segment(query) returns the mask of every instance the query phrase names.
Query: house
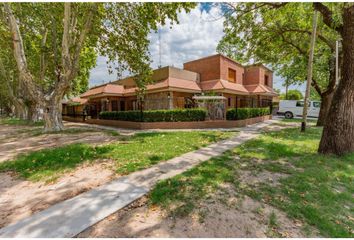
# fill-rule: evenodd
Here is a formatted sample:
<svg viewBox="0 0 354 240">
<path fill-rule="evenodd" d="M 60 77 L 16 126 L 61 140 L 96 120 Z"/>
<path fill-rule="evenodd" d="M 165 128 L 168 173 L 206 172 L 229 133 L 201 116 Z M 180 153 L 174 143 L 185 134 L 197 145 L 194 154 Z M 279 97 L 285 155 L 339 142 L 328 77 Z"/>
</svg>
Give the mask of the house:
<svg viewBox="0 0 354 240">
<path fill-rule="evenodd" d="M 273 89 L 273 72 L 261 64 L 244 66 L 227 57 L 220 54 L 210 56 L 184 63 L 183 69 L 168 66 L 154 70 L 151 78 L 153 83 L 147 86 L 144 102 L 144 110 L 184 108 L 191 108 L 196 106 L 192 96 L 210 94 L 224 96 L 226 100 L 226 108 L 245 107 L 265 107 L 271 105 L 273 97 L 278 95 Z M 133 77 L 129 77 L 124 79 L 119 80 L 91 88 L 80 96 L 89 113 L 92 117 L 96 117 L 102 111 L 118 111 L 139 110 L 136 92 L 137 88 Z M 78 98 L 72 100 L 78 102 Z M 78 109 L 80 105 L 75 105 Z"/>
</svg>

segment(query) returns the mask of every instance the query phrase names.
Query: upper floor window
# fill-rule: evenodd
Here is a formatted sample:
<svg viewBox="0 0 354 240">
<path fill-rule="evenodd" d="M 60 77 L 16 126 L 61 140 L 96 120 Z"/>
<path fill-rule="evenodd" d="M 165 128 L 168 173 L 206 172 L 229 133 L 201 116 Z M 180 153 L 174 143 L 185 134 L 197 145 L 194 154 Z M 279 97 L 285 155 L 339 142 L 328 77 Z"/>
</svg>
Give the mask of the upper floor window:
<svg viewBox="0 0 354 240">
<path fill-rule="evenodd" d="M 264 84 L 267 86 L 269 86 L 269 77 L 270 76 L 266 75 L 264 77 Z"/>
<path fill-rule="evenodd" d="M 228 71 L 228 81 L 232 82 L 236 82 L 236 71 L 232 69 L 229 68 Z"/>
</svg>

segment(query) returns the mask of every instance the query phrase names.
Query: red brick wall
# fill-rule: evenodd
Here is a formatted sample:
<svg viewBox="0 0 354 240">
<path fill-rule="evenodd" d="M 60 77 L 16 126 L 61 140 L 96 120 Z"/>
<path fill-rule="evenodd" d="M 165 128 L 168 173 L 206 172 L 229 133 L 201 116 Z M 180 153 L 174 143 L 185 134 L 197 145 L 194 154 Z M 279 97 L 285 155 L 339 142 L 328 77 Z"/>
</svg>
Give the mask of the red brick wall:
<svg viewBox="0 0 354 240">
<path fill-rule="evenodd" d="M 205 81 L 209 80 L 220 79 L 228 80 L 228 68 L 232 69 L 236 71 L 236 83 L 242 84 L 243 80 L 244 68 L 240 65 L 232 61 L 231 60 L 220 55 L 216 55 L 191 62 L 184 63 L 184 69 L 195 72 L 199 73 L 201 81 Z"/>
<path fill-rule="evenodd" d="M 268 86 L 272 88 L 273 86 L 273 76 L 272 72 L 269 71 L 262 67 L 254 66 L 255 67 L 250 67 L 246 69 L 245 74 L 245 80 L 244 84 L 246 85 L 257 84 L 265 84 L 265 75 L 269 76 L 268 77 Z"/>
<path fill-rule="evenodd" d="M 236 71 L 236 83 L 243 84 L 243 78 L 244 68 L 241 66 L 226 58 L 222 57 L 221 56 L 220 67 L 220 77 L 221 79 L 228 80 L 228 70 L 229 68 Z"/>
<path fill-rule="evenodd" d="M 191 71 L 196 72 L 200 74 L 200 80 L 203 81 L 218 79 L 220 78 L 220 55 L 217 55 L 213 56 L 197 60 L 190 62 L 184 63 L 184 69 Z"/>
<path fill-rule="evenodd" d="M 246 85 L 259 84 L 260 82 L 260 68 L 258 67 L 249 67 L 251 68 L 247 68 L 245 72 L 245 79 L 244 84 Z"/>
</svg>

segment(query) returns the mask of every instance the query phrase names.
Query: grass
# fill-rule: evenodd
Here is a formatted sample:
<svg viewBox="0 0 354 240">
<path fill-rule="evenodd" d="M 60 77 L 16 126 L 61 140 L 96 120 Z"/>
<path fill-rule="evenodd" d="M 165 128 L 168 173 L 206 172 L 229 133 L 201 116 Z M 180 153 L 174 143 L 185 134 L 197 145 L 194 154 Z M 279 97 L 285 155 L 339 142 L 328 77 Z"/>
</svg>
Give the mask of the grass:
<svg viewBox="0 0 354 240">
<path fill-rule="evenodd" d="M 295 122 L 300 123 L 302 122 L 302 118 L 295 118 L 289 119 L 283 118 L 282 121 L 285 122 Z M 313 118 L 309 118 L 308 117 L 307 122 L 312 123 L 316 123 L 317 121 L 318 120 Z"/>
<path fill-rule="evenodd" d="M 151 191 L 150 200 L 152 204 L 157 204 L 176 215 L 186 215 L 198 208 L 200 200 L 209 198 L 216 191 L 220 189 L 220 185 L 226 183 L 233 184 L 238 194 L 246 195 L 284 211 L 289 217 L 303 221 L 305 225 L 317 228 L 321 236 L 329 237 L 353 237 L 354 220 L 354 204 L 353 200 L 354 192 L 353 178 L 354 174 L 354 153 L 342 157 L 317 155 L 317 150 L 322 128 L 308 128 L 305 133 L 300 133 L 298 128 L 266 133 L 255 139 L 249 141 L 237 148 L 209 161 L 205 162 L 186 172 L 173 178 L 161 182 Z M 273 186 L 266 182 L 262 182 L 254 185 L 241 183 L 239 175 L 245 170 L 251 171 L 255 174 L 264 171 L 287 174 L 280 181 L 279 185 Z M 270 217 L 269 224 L 274 225 L 274 216 Z"/>
<path fill-rule="evenodd" d="M 0 124 L 8 125 L 21 126 L 43 126 L 44 124 L 44 122 L 43 121 L 33 122 L 16 118 L 0 118 Z"/>
<path fill-rule="evenodd" d="M 88 144 L 72 144 L 61 147 L 51 149 L 47 149 L 19 156 L 16 160 L 0 163 L 0 171 L 15 171 L 23 178 L 34 181 L 53 181 L 66 171 L 72 170 L 79 165 L 85 162 L 91 162 L 102 159 L 109 159 L 113 160 L 117 173 L 124 174 L 146 168 L 157 163 L 196 149 L 214 142 L 230 137 L 233 133 L 214 131 L 203 132 L 195 131 L 189 132 L 169 132 L 141 133 L 128 137 L 121 136 L 119 141 L 105 145 L 95 146 Z"/>
</svg>

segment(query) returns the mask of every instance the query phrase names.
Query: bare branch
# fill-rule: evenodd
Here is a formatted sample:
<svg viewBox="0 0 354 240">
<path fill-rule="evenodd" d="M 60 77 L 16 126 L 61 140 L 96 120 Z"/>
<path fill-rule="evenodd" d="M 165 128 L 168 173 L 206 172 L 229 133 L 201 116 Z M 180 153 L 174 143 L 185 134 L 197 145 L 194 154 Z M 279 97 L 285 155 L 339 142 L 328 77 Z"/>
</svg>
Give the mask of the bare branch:
<svg viewBox="0 0 354 240">
<path fill-rule="evenodd" d="M 27 62 L 24 50 L 23 42 L 19 28 L 18 24 L 9 4 L 10 3 L 4 3 L 4 8 L 7 19 L 8 26 L 11 32 L 14 49 L 13 48 L 14 55 L 17 65 L 19 72 L 20 79 L 25 85 L 28 92 L 29 96 L 32 100 L 36 102 L 39 98 L 43 97 L 42 93 L 40 92 L 38 87 L 33 80 L 33 78 L 27 67 Z"/>
<path fill-rule="evenodd" d="M 313 88 L 314 86 L 314 88 L 321 97 L 322 95 L 322 91 L 316 80 L 313 78 L 312 79 L 312 80 L 311 84 Z"/>
<path fill-rule="evenodd" d="M 71 4 L 70 2 L 66 2 L 64 5 L 64 25 L 62 43 L 62 63 L 64 70 L 64 72 L 68 71 L 71 65 L 70 52 L 69 54 L 70 48 L 69 42 L 70 34 L 70 28 L 71 8 Z"/>
<path fill-rule="evenodd" d="M 303 50 L 302 48 L 291 41 L 287 39 L 286 38 L 283 33 L 284 32 L 280 32 L 280 36 L 282 37 L 283 42 L 284 42 L 295 48 L 300 54 L 307 56 L 307 51 Z"/>
<path fill-rule="evenodd" d="M 44 31 L 42 38 L 41 45 L 40 65 L 40 75 L 39 77 L 40 81 L 43 81 L 46 69 L 47 63 L 46 65 L 45 57 L 45 53 L 46 53 L 45 49 L 47 38 L 48 31 L 47 27 Z"/>
<path fill-rule="evenodd" d="M 327 6 L 320 2 L 314 2 L 313 5 L 315 10 L 319 11 L 321 14 L 323 18 L 323 22 L 329 27 L 335 30 L 340 33 L 341 33 L 343 28 L 342 24 L 335 26 L 337 25 L 334 20 L 333 17 L 333 13 Z"/>
<path fill-rule="evenodd" d="M 326 38 L 326 37 L 319 33 L 317 33 L 317 37 L 326 44 L 329 45 L 327 46 L 333 50 L 335 50 L 335 42 L 333 42 L 330 40 Z M 283 32 L 292 32 L 305 33 L 309 35 L 311 35 L 311 31 L 310 30 L 296 29 L 282 29 Z"/>
</svg>

